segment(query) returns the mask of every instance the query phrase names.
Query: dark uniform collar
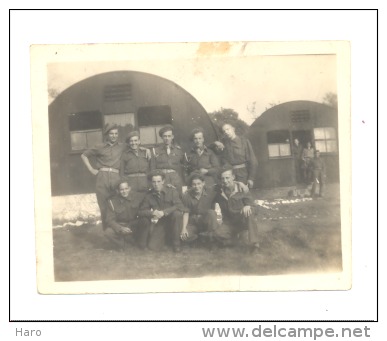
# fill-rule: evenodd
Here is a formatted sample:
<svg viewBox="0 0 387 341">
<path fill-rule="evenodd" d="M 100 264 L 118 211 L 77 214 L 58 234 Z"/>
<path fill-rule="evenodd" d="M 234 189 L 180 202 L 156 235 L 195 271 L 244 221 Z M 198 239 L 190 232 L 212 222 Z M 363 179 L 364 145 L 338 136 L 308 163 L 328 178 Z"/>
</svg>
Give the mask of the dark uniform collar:
<svg viewBox="0 0 387 341">
<path fill-rule="evenodd" d="M 194 189 L 191 189 L 187 192 L 192 196 L 190 197 L 197 198 L 197 196 L 193 190 Z M 205 187 L 204 187 L 200 197 L 205 196 L 207 196 L 207 192 Z"/>
<path fill-rule="evenodd" d="M 192 153 L 193 152 L 196 153 L 198 148 L 194 146 L 191 148 Z M 207 152 L 207 147 L 204 145 L 202 150 L 203 152 Z"/>
</svg>

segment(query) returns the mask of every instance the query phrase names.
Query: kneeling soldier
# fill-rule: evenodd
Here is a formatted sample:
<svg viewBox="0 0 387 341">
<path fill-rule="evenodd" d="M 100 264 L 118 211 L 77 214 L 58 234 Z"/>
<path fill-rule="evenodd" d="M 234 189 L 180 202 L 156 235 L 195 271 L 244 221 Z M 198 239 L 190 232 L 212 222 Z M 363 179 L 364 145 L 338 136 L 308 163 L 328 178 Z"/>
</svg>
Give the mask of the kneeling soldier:
<svg viewBox="0 0 387 341">
<path fill-rule="evenodd" d="M 259 249 L 258 228 L 255 217 L 256 213 L 256 207 L 253 206 L 253 200 L 247 186 L 240 182 L 235 181 L 235 176 L 232 167 L 225 166 L 221 172 L 221 185 L 218 189 L 217 194 L 215 198 L 215 202 L 218 203 L 221 209 L 223 220 L 222 228 L 217 230 L 217 236 L 224 239 L 225 242 L 229 242 L 233 239 L 240 237 L 247 233 L 247 238 L 246 243 L 251 247 L 251 251 L 254 252 Z"/>
<path fill-rule="evenodd" d="M 126 179 L 122 179 L 117 186 L 117 195 L 107 200 L 106 221 L 106 228 L 104 231 L 105 237 L 118 247 L 120 249 L 124 249 L 129 244 L 133 244 L 134 240 L 133 234 L 134 235 L 138 227 L 138 222 L 137 215 L 140 203 L 135 192 L 132 191 Z"/>
<path fill-rule="evenodd" d="M 140 220 L 139 239 L 140 247 L 144 249 L 147 248 L 157 251 L 164 249 L 166 239 L 168 236 L 168 241 L 172 244 L 174 252 L 180 252 L 180 233 L 182 225 L 182 216 L 184 208 L 177 191 L 173 186 L 165 185 L 165 175 L 162 171 L 156 170 L 149 175 L 151 181 L 152 189 L 146 195 L 140 207 L 139 214 L 142 219 Z"/>
<path fill-rule="evenodd" d="M 182 200 L 186 210 L 183 216 L 183 225 L 180 237 L 184 241 L 191 241 L 197 239 L 198 235 L 203 232 L 208 235 L 211 243 L 214 234 L 218 226 L 216 213 L 213 209 L 215 193 L 212 188 L 206 188 L 203 175 L 194 173 L 189 180 L 189 185 L 191 188 L 183 195 Z"/>
</svg>

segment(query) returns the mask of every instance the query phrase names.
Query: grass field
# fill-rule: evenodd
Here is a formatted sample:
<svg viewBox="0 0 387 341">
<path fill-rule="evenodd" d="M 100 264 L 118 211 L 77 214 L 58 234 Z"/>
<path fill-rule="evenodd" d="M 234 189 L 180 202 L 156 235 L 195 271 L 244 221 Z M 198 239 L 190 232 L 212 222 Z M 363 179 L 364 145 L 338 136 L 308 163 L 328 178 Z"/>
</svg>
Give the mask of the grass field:
<svg viewBox="0 0 387 341">
<path fill-rule="evenodd" d="M 170 249 L 160 252 L 142 251 L 134 247 L 124 251 L 115 251 L 103 236 L 101 225 L 85 225 L 78 227 L 54 229 L 54 261 L 56 281 L 79 281 L 195 277 L 214 275 L 269 275 L 340 271 L 342 266 L 339 194 L 336 188 L 331 186 L 325 199 L 278 205 L 276 210 L 260 208 L 259 214 L 261 238 L 260 242 L 261 248 L 259 254 L 250 254 L 240 245 L 220 248 L 210 251 L 207 245 L 198 241 L 195 245 L 184 246 L 181 253 L 175 254 Z M 267 192 L 266 197 L 273 197 L 273 192 Z M 262 192 L 255 197 L 262 198 Z"/>
</svg>

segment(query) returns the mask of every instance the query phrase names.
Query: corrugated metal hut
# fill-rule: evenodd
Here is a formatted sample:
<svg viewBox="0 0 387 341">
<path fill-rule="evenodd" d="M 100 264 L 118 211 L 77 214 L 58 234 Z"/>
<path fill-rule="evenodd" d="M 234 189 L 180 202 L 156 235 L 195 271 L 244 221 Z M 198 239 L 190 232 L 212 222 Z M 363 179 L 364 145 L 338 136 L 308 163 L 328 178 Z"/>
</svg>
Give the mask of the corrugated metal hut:
<svg viewBox="0 0 387 341">
<path fill-rule="evenodd" d="M 185 149 L 189 148 L 189 134 L 193 128 L 199 126 L 204 128 L 208 144 L 216 139 L 216 132 L 205 109 L 192 95 L 175 83 L 155 75 L 132 71 L 116 71 L 96 75 L 76 83 L 65 90 L 49 105 L 49 122 L 51 177 L 52 196 L 88 193 L 94 192 L 95 180 L 84 165 L 80 157 L 83 151 L 98 143 L 103 141 L 102 130 L 104 124 L 112 122 L 119 125 L 121 143 L 129 131 L 137 128 L 140 132 L 143 145 L 152 146 L 161 142 L 158 132 L 160 128 L 166 124 L 173 124 L 176 129 L 175 134 L 175 141 Z"/>
<path fill-rule="evenodd" d="M 266 111 L 259 117 L 254 122 L 250 127 L 247 135 L 251 143 L 258 159 L 259 166 L 254 185 L 259 188 L 269 188 L 296 185 L 295 163 L 292 153 L 292 144 L 296 137 L 304 147 L 309 140 L 314 148 L 320 150 L 321 156 L 325 161 L 327 168 L 327 182 L 335 182 L 339 181 L 338 130 L 338 114 L 336 109 L 320 103 L 309 101 L 291 101 L 273 107 Z"/>
</svg>

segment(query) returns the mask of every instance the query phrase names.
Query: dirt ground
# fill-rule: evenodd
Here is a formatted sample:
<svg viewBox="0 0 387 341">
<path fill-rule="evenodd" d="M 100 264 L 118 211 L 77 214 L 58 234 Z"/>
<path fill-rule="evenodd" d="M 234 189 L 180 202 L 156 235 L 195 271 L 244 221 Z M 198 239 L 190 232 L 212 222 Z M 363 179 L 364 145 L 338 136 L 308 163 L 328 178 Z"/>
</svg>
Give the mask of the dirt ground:
<svg viewBox="0 0 387 341">
<path fill-rule="evenodd" d="M 199 240 L 191 246 L 184 246 L 181 253 L 175 254 L 169 249 L 161 252 L 143 251 L 133 247 L 123 251 L 116 251 L 103 236 L 101 225 L 84 225 L 79 227 L 57 228 L 53 230 L 53 244 L 55 275 L 55 281 L 75 281 L 170 278 L 199 277 L 213 275 L 272 275 L 340 271 L 342 267 L 340 209 L 338 185 L 328 185 L 326 197 L 317 200 L 288 198 L 284 189 L 265 191 L 255 191 L 254 196 L 265 203 L 259 208 L 260 234 L 260 252 L 256 254 L 249 254 L 242 245 L 218 248 L 210 251 L 207 244 Z"/>
</svg>

